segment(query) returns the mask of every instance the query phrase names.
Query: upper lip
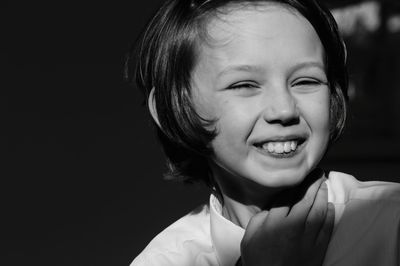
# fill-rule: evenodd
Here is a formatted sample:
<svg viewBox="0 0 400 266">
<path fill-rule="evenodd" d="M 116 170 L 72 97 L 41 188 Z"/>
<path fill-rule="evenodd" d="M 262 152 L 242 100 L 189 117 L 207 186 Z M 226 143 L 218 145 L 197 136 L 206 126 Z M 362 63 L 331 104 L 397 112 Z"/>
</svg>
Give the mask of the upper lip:
<svg viewBox="0 0 400 266">
<path fill-rule="evenodd" d="M 307 139 L 307 135 L 305 134 L 291 134 L 289 135 L 278 135 L 265 138 L 258 138 L 253 141 L 252 142 L 253 145 L 258 146 L 265 144 L 263 143 L 272 142 L 279 142 L 292 141 L 297 140 L 295 141 L 303 142 Z"/>
</svg>

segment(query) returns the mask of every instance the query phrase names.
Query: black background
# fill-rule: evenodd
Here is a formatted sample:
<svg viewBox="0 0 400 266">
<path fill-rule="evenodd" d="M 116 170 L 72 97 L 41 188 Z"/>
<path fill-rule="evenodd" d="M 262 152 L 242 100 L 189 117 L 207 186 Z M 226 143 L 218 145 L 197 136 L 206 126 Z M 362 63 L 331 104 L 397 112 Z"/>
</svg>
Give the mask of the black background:
<svg viewBox="0 0 400 266">
<path fill-rule="evenodd" d="M 79 2 L 37 1 L 25 1 L 2 3 L 1 8 L 5 11 L 6 29 L 2 37 L 1 66 L 5 96 L 1 102 L 7 109 L 5 123 L 1 135 L 6 144 L 7 155 L 4 164 L 2 211 L 3 229 L 2 240 L 6 245 L 6 265 L 128 265 L 155 234 L 199 204 L 207 201 L 207 190 L 201 186 L 189 186 L 162 181 L 163 156 L 156 139 L 140 93 L 123 81 L 123 57 L 161 0 L 119 1 L 110 2 L 92 1 Z M 354 141 L 352 130 L 331 152 L 322 164 L 327 168 L 349 172 L 362 179 L 377 179 L 397 181 L 396 176 L 400 171 L 398 150 L 392 149 L 390 145 L 382 146 L 380 140 L 351 146 Z"/>
</svg>

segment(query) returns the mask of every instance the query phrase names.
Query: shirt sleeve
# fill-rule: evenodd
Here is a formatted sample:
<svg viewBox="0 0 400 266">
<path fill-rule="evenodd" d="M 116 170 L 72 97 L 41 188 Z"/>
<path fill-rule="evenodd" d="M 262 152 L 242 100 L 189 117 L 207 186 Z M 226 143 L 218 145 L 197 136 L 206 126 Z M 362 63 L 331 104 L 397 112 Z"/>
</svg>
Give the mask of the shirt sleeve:
<svg viewBox="0 0 400 266">
<path fill-rule="evenodd" d="M 160 253 L 155 253 L 149 252 L 140 254 L 131 264 L 130 266 L 215 266 L 219 265 L 216 258 L 214 253 L 210 253 L 200 252 L 197 250 L 192 250 L 193 252 L 187 250 L 184 252 L 174 252 L 168 251 Z"/>
<path fill-rule="evenodd" d="M 173 262 L 173 258 L 167 254 L 141 254 L 129 265 L 132 266 L 162 266 L 160 265 L 170 266 L 177 265 Z"/>
</svg>

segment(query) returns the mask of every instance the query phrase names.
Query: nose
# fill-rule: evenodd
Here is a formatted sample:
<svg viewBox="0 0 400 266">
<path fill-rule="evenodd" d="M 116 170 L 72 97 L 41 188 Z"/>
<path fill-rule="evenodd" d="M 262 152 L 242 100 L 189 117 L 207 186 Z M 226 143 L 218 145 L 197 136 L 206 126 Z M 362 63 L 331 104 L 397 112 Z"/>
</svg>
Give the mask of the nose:
<svg viewBox="0 0 400 266">
<path fill-rule="evenodd" d="M 299 122 L 300 116 L 298 107 L 296 103 L 296 100 L 290 92 L 286 89 L 280 89 L 277 91 L 275 91 L 265 96 L 269 99 L 264 103 L 265 107 L 263 111 L 263 117 L 265 121 L 271 124 L 281 124 L 286 126 L 289 125 L 296 124 Z"/>
</svg>

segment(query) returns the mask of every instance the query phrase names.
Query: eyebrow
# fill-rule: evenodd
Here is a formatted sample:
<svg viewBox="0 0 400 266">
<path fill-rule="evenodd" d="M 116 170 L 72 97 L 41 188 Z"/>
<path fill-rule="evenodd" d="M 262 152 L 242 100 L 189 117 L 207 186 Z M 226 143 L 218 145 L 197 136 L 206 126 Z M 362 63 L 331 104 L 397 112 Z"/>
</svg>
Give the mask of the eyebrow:
<svg viewBox="0 0 400 266">
<path fill-rule="evenodd" d="M 239 72 L 257 72 L 261 73 L 263 70 L 263 68 L 261 66 L 255 65 L 241 64 L 243 65 L 235 65 L 229 66 L 225 68 L 220 72 L 218 73 L 217 77 L 220 77 L 227 74 L 227 73 L 232 72 L 238 71 Z"/>
<path fill-rule="evenodd" d="M 294 72 L 300 69 L 305 68 L 318 68 L 324 71 L 325 71 L 325 64 L 323 62 L 315 61 L 306 61 L 304 62 L 303 62 L 296 64 L 292 67 L 290 69 L 291 72 Z"/>
<path fill-rule="evenodd" d="M 262 73 L 264 69 L 262 66 L 257 65 L 239 64 L 240 65 L 235 65 L 229 66 L 223 69 L 222 71 L 218 73 L 217 77 L 220 77 L 227 74 L 227 73 L 232 72 L 238 71 L 241 72 L 255 72 Z M 305 68 L 318 68 L 324 71 L 325 71 L 325 67 L 324 63 L 317 61 L 306 61 L 304 62 L 298 63 L 291 67 L 289 72 L 294 72 L 300 69 Z"/>
</svg>

